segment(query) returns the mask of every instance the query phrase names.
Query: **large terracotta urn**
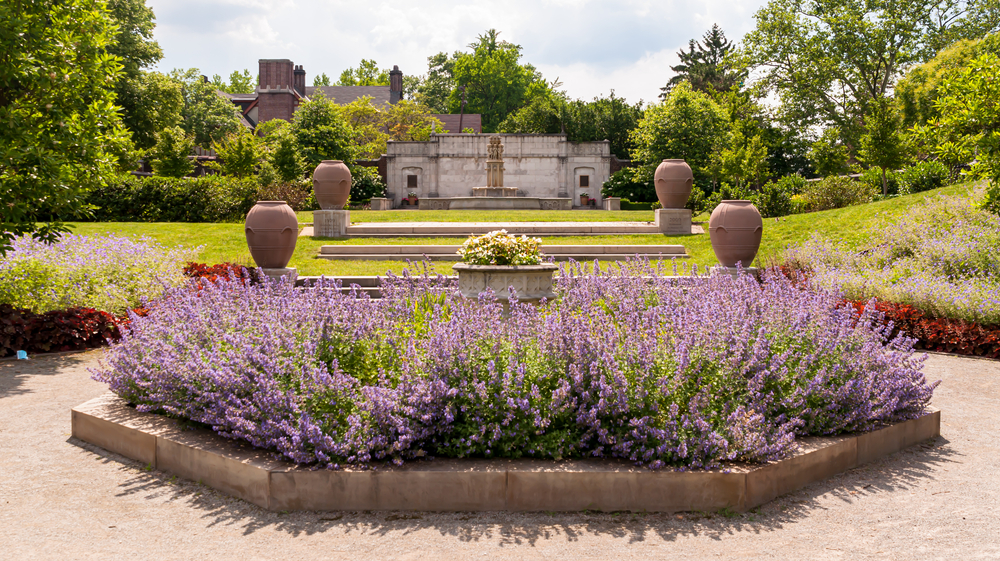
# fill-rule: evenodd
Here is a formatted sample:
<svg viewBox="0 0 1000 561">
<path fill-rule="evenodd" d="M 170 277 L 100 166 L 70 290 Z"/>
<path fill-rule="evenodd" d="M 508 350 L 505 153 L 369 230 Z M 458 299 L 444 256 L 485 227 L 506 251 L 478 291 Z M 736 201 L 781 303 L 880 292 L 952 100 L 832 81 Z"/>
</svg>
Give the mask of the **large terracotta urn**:
<svg viewBox="0 0 1000 561">
<path fill-rule="evenodd" d="M 349 200 L 352 178 L 351 174 L 347 166 L 341 160 L 324 160 L 316 168 L 313 175 L 313 186 L 317 202 L 322 210 L 342 210 Z"/>
<path fill-rule="evenodd" d="M 739 263 L 744 267 L 750 267 L 758 251 L 762 237 L 763 223 L 760 213 L 750 201 L 742 200 L 724 200 L 714 209 L 709 221 L 710 240 L 716 257 L 723 266 L 734 267 Z"/>
<path fill-rule="evenodd" d="M 681 209 L 685 207 L 693 185 L 693 176 L 690 166 L 682 159 L 664 159 L 657 168 L 654 174 L 654 186 L 659 201 L 663 208 Z"/>
<path fill-rule="evenodd" d="M 298 234 L 298 220 L 292 208 L 283 201 L 259 201 L 248 213 L 245 224 L 245 233 L 250 253 L 258 267 L 269 269 L 278 269 L 286 267 L 294 252 Z"/>
</svg>

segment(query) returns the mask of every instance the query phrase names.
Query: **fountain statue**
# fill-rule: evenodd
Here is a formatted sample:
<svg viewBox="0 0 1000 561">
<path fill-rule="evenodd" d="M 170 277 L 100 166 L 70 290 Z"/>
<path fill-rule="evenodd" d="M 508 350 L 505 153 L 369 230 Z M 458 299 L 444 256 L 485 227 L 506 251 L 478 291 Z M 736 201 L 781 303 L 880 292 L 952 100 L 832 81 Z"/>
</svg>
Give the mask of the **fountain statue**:
<svg viewBox="0 0 1000 561">
<path fill-rule="evenodd" d="M 512 197 L 517 196 L 517 187 L 504 187 L 503 174 L 504 170 L 503 159 L 503 154 L 504 148 L 499 136 L 491 136 L 487 150 L 487 158 L 486 165 L 487 185 L 484 187 L 476 187 L 472 188 L 474 197 Z"/>
</svg>

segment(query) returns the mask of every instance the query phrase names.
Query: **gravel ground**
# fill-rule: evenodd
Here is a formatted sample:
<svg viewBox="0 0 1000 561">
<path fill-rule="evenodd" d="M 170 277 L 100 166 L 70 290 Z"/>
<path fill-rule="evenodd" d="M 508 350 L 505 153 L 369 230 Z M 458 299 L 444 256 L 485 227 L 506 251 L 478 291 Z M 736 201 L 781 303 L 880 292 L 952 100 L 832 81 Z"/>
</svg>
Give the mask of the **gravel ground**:
<svg viewBox="0 0 1000 561">
<path fill-rule="evenodd" d="M 29 361 L 0 360 L 0 559 L 305 559 L 537 558 L 556 559 L 609 558 L 732 559 L 1000 559 L 1000 479 L 996 474 L 1000 453 L 1000 362 L 932 354 L 925 369 L 930 379 L 943 379 L 933 403 L 943 410 L 942 437 L 781 498 L 751 513 L 736 515 L 690 513 L 670 515 L 561 513 L 273 513 L 114 455 L 70 437 L 70 408 L 105 392 L 105 386 L 90 379 L 87 369 L 97 364 L 102 351 L 37 357 Z"/>
</svg>

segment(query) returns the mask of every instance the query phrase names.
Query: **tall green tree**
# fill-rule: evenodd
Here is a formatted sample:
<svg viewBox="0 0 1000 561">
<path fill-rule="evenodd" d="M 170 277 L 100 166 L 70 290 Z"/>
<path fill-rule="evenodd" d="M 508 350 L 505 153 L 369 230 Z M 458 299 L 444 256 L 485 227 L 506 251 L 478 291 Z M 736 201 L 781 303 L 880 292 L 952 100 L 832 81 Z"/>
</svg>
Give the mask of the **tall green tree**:
<svg viewBox="0 0 1000 561">
<path fill-rule="evenodd" d="M 417 87 L 414 98 L 417 102 L 428 107 L 437 114 L 448 114 L 448 100 L 455 86 L 453 73 L 455 62 L 462 52 L 456 52 L 450 55 L 444 52 L 440 52 L 428 58 L 428 72 Z"/>
<path fill-rule="evenodd" d="M 45 2 L 26 0 L 8 0 L 0 4 L 0 172 L 0 255 L 8 252 L 15 237 L 26 234 L 52 243 L 69 227 L 57 217 L 79 217 L 88 214 L 83 199 L 87 190 L 100 184 L 114 172 L 116 154 L 127 146 L 128 140 L 114 103 L 113 85 L 120 75 L 121 63 L 106 50 L 115 38 L 116 27 L 103 2 L 76 0 Z"/>
<path fill-rule="evenodd" d="M 314 77 L 313 82 L 313 86 L 331 86 L 331 81 L 329 77 L 325 72 L 321 74 Z"/>
<path fill-rule="evenodd" d="M 608 140 L 613 154 L 622 159 L 630 159 L 634 147 L 630 134 L 637 126 L 643 114 L 642 103 L 628 104 L 626 100 L 615 95 L 613 90 L 608 97 L 597 97 L 589 102 L 578 100 L 569 101 L 560 95 L 538 96 L 528 105 L 510 114 L 498 127 L 498 132 L 510 133 L 551 134 L 565 132 L 570 142 L 582 142 Z"/>
<path fill-rule="evenodd" d="M 687 53 L 682 50 L 677 53 L 681 63 L 670 68 L 675 74 L 661 90 L 660 98 L 665 99 L 671 90 L 681 82 L 688 81 L 694 90 L 705 92 L 712 91 L 725 91 L 741 84 L 745 77 L 745 72 L 734 70 L 725 58 L 734 48 L 733 43 L 726 39 L 724 32 L 716 23 L 712 28 L 704 34 L 701 41 L 690 40 Z"/>
<path fill-rule="evenodd" d="M 367 59 L 362 59 L 357 68 L 350 68 L 346 69 L 342 72 L 336 85 L 341 86 L 378 86 L 389 85 L 390 81 L 389 75 L 390 69 L 379 69 L 376 61 Z"/>
<path fill-rule="evenodd" d="M 163 129 L 156 136 L 156 145 L 149 152 L 150 165 L 156 175 L 167 177 L 185 177 L 193 171 L 195 166 L 189 157 L 194 146 L 193 137 L 184 131 L 181 127 L 176 126 Z"/>
<path fill-rule="evenodd" d="M 123 68 L 114 85 L 116 103 L 121 109 L 122 123 L 131 132 L 137 148 L 144 149 L 153 146 L 155 132 L 174 124 L 179 119 L 178 86 L 166 82 L 162 74 L 157 73 L 151 74 L 147 69 L 163 58 L 162 49 L 153 38 L 155 19 L 153 11 L 145 4 L 145 0 L 107 0 L 107 6 L 113 20 L 118 26 L 114 38 L 107 47 L 107 51 L 119 58 Z"/>
<path fill-rule="evenodd" d="M 310 170 L 314 168 L 323 160 L 341 160 L 349 163 L 354 159 L 356 150 L 352 142 L 352 131 L 339 106 L 321 94 L 310 97 L 309 101 L 302 103 L 294 114 L 290 129 L 295 138 L 298 149 Z"/>
<path fill-rule="evenodd" d="M 257 80 L 255 76 L 251 75 L 248 69 L 244 69 L 242 72 L 234 70 L 229 77 L 228 82 L 219 75 L 213 75 L 212 84 L 218 89 L 227 93 L 234 94 L 249 94 L 254 92 L 256 88 Z"/>
<path fill-rule="evenodd" d="M 200 74 L 199 69 L 189 69 L 185 71 L 175 69 L 169 76 L 181 83 L 184 104 L 181 111 L 182 121 L 180 125 L 185 132 L 193 136 L 195 145 L 208 149 L 212 142 L 221 141 L 226 135 L 234 133 L 242 125 L 237 108 L 231 101 L 217 94 L 216 87 Z"/>
<path fill-rule="evenodd" d="M 756 28 L 745 36 L 737 59 L 741 67 L 756 70 L 760 77 L 755 86 L 764 92 L 777 93 L 783 105 L 783 113 L 792 125 L 801 130 L 814 125 L 833 125 L 839 128 L 848 146 L 855 150 L 873 102 L 887 96 L 904 69 L 932 57 L 943 35 L 966 22 L 972 13 L 968 6 L 980 0 L 969 2 L 926 0 L 772 0 L 755 15 Z"/>
<path fill-rule="evenodd" d="M 713 155 L 726 142 L 729 132 L 729 119 L 723 108 L 707 94 L 695 91 L 685 81 L 674 88 L 665 101 L 647 108 L 637 127 L 631 134 L 635 148 L 633 156 L 649 168 L 654 168 L 664 159 L 684 159 L 693 170 L 696 185 L 703 188 L 711 184 Z"/>
<path fill-rule="evenodd" d="M 907 155 L 906 143 L 901 130 L 899 112 L 892 98 L 886 97 L 875 101 L 865 124 L 865 129 L 860 141 L 859 159 L 867 165 L 877 167 L 881 170 L 882 189 L 883 195 L 887 195 L 888 191 L 886 171 L 895 169 L 904 163 Z"/>
<path fill-rule="evenodd" d="M 819 139 L 811 144 L 808 156 L 816 173 L 822 177 L 846 173 L 849 169 L 848 163 L 849 155 L 847 146 L 842 142 L 839 129 L 835 127 L 828 127 L 822 134 Z"/>
<path fill-rule="evenodd" d="M 453 71 L 455 86 L 448 99 L 449 113 L 460 113 L 463 95 L 459 88 L 464 86 L 467 103 L 464 113 L 481 113 L 484 132 L 495 132 L 500 123 L 511 113 L 531 102 L 534 97 L 551 93 L 549 86 L 533 66 L 520 63 L 521 46 L 498 40 L 500 32 L 491 29 L 478 37 L 477 41 L 468 46 L 473 52 L 460 54 L 454 64 Z"/>
<path fill-rule="evenodd" d="M 246 127 L 239 127 L 235 132 L 228 135 L 220 142 L 213 142 L 212 147 L 220 160 L 209 166 L 226 175 L 243 178 L 254 175 L 264 155 L 263 141 Z"/>
</svg>

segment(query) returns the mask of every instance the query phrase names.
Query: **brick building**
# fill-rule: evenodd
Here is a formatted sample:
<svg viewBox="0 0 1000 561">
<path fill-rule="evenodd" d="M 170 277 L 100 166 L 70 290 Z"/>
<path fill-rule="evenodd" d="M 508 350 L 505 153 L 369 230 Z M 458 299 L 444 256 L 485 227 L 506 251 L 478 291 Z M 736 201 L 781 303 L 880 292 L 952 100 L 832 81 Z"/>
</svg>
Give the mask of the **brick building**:
<svg viewBox="0 0 1000 561">
<path fill-rule="evenodd" d="M 243 118 L 252 126 L 274 119 L 290 120 L 300 102 L 320 93 L 339 104 L 348 104 L 364 96 L 372 97 L 374 104 L 394 104 L 402 99 L 403 73 L 395 65 L 390 73 L 390 84 L 386 86 L 306 86 L 306 73 L 301 65 L 296 65 L 289 59 L 259 59 L 258 85 L 255 94 L 222 94 L 240 107 Z M 478 133 L 482 132 L 481 117 L 478 113 L 461 116 L 461 128 L 470 128 Z M 458 134 L 460 115 L 433 115 L 443 122 L 446 130 Z"/>
</svg>

